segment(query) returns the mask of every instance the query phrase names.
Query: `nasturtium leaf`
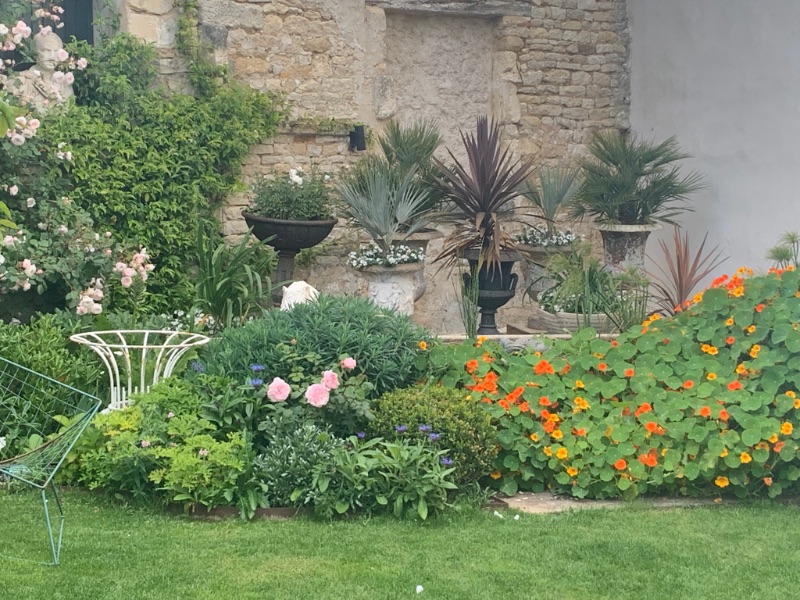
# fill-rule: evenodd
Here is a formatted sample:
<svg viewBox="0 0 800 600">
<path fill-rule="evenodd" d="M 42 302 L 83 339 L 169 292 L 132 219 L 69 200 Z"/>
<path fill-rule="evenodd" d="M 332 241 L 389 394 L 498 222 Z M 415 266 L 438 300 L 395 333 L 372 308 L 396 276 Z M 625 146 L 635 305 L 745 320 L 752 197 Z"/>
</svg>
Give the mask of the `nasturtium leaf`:
<svg viewBox="0 0 800 600">
<path fill-rule="evenodd" d="M 694 462 L 690 462 L 685 465 L 684 470 L 684 477 L 692 481 L 698 477 L 700 473 L 700 469 L 698 464 Z"/>
<path fill-rule="evenodd" d="M 741 437 L 742 443 L 748 446 L 753 446 L 762 440 L 762 435 L 761 430 L 757 429 L 748 429 L 742 432 Z"/>
<path fill-rule="evenodd" d="M 623 491 L 628 489 L 631 485 L 631 481 L 629 479 L 625 478 L 620 478 L 617 482 L 617 487 L 621 490 Z"/>
<path fill-rule="evenodd" d="M 508 496 L 513 496 L 517 493 L 518 489 L 518 485 L 516 481 L 511 478 L 505 479 L 500 487 L 500 491 L 504 494 Z"/>
<path fill-rule="evenodd" d="M 769 450 L 763 449 L 755 449 L 752 453 L 752 457 L 755 462 L 763 464 L 768 460 L 770 454 Z"/>
<path fill-rule="evenodd" d="M 519 469 L 520 465 L 519 460 L 516 456 L 510 455 L 506 455 L 503 461 L 503 466 L 511 471 L 515 471 Z"/>
</svg>

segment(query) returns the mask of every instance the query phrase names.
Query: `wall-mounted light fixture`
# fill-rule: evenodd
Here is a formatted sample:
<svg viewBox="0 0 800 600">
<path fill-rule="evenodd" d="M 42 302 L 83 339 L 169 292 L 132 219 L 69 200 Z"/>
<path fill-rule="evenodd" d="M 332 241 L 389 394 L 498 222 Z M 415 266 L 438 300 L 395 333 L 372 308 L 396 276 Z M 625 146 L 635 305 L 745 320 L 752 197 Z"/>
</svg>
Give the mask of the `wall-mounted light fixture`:
<svg viewBox="0 0 800 600">
<path fill-rule="evenodd" d="M 366 146 L 365 125 L 355 125 L 354 130 L 349 132 L 349 149 L 360 151 L 366 150 Z"/>
</svg>

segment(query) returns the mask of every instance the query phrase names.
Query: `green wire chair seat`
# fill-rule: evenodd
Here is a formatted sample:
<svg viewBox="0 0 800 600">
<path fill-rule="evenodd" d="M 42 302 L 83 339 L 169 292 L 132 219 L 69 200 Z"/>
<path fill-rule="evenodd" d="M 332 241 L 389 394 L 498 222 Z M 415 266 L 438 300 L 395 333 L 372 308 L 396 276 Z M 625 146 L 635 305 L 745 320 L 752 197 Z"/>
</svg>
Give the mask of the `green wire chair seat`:
<svg viewBox="0 0 800 600">
<path fill-rule="evenodd" d="M 100 399 L 68 385 L 0 357 L 0 479 L 16 480 L 41 492 L 53 560 L 52 564 L 58 564 L 63 528 L 63 512 L 53 480 L 67 456 L 101 406 Z M 55 499 L 60 521 L 58 536 L 54 537 L 49 511 L 47 494 L 48 490 Z"/>
</svg>

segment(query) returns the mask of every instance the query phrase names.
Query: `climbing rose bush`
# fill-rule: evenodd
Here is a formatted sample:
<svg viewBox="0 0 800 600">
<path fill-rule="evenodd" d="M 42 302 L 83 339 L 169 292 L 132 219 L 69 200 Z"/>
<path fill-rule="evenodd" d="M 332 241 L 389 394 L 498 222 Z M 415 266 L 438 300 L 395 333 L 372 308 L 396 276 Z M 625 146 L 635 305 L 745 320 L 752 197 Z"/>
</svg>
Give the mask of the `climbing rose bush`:
<svg viewBox="0 0 800 600">
<path fill-rule="evenodd" d="M 439 349 L 433 366 L 457 365 L 443 373 L 444 384 L 460 384 L 481 399 L 498 422 L 501 451 L 491 476 L 501 490 L 510 494 L 520 489 L 539 491 L 547 489 L 580 497 L 633 497 L 648 492 L 693 495 L 733 494 L 737 496 L 762 495 L 773 497 L 793 488 L 800 477 L 797 440 L 800 421 L 800 286 L 797 272 L 776 270 L 757 278 L 743 268 L 732 277 L 721 276 L 673 319 L 651 318 L 613 340 L 598 339 L 591 328 L 577 333 L 572 340 L 557 342 L 544 352 L 504 353 L 498 346 L 481 344 Z"/>
</svg>

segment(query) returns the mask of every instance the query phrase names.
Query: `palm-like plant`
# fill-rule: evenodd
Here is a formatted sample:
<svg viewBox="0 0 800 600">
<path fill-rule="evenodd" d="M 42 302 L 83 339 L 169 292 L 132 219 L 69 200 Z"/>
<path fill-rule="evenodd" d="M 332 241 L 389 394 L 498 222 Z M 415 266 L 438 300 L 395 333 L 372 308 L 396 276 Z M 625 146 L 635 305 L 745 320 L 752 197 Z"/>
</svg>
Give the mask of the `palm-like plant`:
<svg viewBox="0 0 800 600">
<path fill-rule="evenodd" d="M 696 253 L 692 255 L 687 233 L 681 235 L 680 230 L 676 225 L 673 232 L 673 242 L 671 250 L 663 240 L 659 240 L 666 265 L 666 269 L 656 265 L 661 274 L 650 274 L 651 284 L 655 292 L 653 296 L 657 305 L 665 313 L 670 315 L 675 314 L 690 297 L 696 286 L 725 260 L 718 245 L 704 254 L 704 249 L 708 234 L 705 235 Z"/>
<path fill-rule="evenodd" d="M 438 187 L 453 204 L 453 209 L 440 215 L 440 219 L 455 225 L 454 231 L 445 239 L 443 249 L 435 261 L 445 261 L 445 265 L 451 265 L 469 249 L 480 249 L 480 261 L 490 270 L 499 266 L 501 250 L 514 250 L 516 246 L 510 235 L 503 230 L 502 223 L 513 218 L 512 200 L 519 195 L 519 187 L 531 172 L 533 161 L 512 160 L 508 149 L 501 151 L 499 123 L 490 123 L 486 115 L 477 118 L 476 134 L 462 132 L 461 136 L 467 155 L 466 167 L 448 150 L 453 166 L 449 167 L 439 160 L 433 159 L 440 172 L 436 179 Z"/>
<path fill-rule="evenodd" d="M 693 209 L 682 205 L 690 194 L 702 188 L 702 178 L 694 172 L 682 178 L 675 163 L 691 156 L 680 151 L 674 136 L 658 144 L 623 135 L 616 131 L 596 132 L 587 146 L 590 156 L 580 161 L 584 179 L 580 191 L 571 205 L 570 218 L 581 219 L 588 216 L 601 222 L 611 224 L 650 224 L 658 222 L 673 223 L 675 217 L 684 211 Z"/>
<path fill-rule="evenodd" d="M 557 167 L 543 167 L 538 170 L 534 178 L 526 179 L 521 188 L 521 195 L 529 200 L 542 211 L 543 215 L 547 222 L 547 231 L 551 235 L 556 232 L 555 220 L 559 209 L 569 204 L 580 189 L 580 168 L 559 166 Z"/>
<path fill-rule="evenodd" d="M 355 180 L 347 180 L 341 183 L 337 189 L 346 206 L 344 214 L 363 228 L 381 248 L 384 253 L 390 253 L 393 241 L 401 236 L 406 236 L 419 230 L 428 222 L 428 191 L 415 183 L 416 169 L 412 167 L 400 181 L 379 161 L 363 165 L 361 175 Z"/>
</svg>

